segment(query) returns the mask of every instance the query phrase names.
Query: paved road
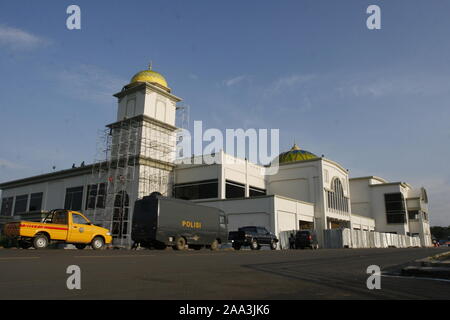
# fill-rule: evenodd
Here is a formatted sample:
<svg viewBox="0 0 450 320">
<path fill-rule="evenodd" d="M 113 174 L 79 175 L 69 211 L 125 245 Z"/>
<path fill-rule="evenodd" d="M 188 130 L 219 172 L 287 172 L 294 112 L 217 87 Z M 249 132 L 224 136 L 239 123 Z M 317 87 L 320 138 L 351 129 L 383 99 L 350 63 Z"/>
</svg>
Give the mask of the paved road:
<svg viewBox="0 0 450 320">
<path fill-rule="evenodd" d="M 368 290 L 366 286 L 366 268 L 370 265 L 377 264 L 384 270 L 397 270 L 399 265 L 413 260 L 448 251 L 448 248 L 413 248 L 407 249 L 355 249 L 271 251 L 191 251 L 185 252 L 144 250 L 138 251 L 114 250 L 97 251 L 89 250 L 26 250 L 0 249 L 0 299 L 223 299 L 448 299 L 450 295 L 450 283 L 442 281 L 395 277 L 381 277 L 381 290 Z M 78 265 L 81 269 L 81 290 L 68 290 L 66 286 L 66 268 L 70 265 Z"/>
</svg>

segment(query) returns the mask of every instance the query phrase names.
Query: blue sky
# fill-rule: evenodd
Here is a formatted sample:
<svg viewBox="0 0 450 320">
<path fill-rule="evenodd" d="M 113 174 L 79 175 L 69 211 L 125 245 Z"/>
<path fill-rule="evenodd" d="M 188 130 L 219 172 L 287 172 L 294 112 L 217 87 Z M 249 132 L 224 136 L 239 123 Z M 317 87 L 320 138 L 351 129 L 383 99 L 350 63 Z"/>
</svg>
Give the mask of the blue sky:
<svg viewBox="0 0 450 320">
<path fill-rule="evenodd" d="M 314 0 L 278 1 L 1 1 L 0 10 L 0 182 L 51 171 L 54 164 L 57 169 L 69 168 L 74 163 L 89 162 L 94 158 L 97 132 L 116 118 L 116 102 L 112 96 L 138 71 L 146 68 L 149 60 L 153 60 L 153 68 L 164 75 L 173 91 L 190 106 L 190 120 L 203 120 L 206 128 L 281 128 L 281 149 L 288 149 L 295 140 L 303 148 L 336 161 L 349 169 L 351 176 L 378 175 L 392 181 L 405 181 L 428 189 L 433 224 L 450 225 L 450 206 L 447 200 L 450 190 L 450 172 L 448 162 L 450 158 L 450 42 L 448 37 L 450 26 L 450 1 L 369 1 L 359 0 L 337 1 Z M 366 9 L 371 3 L 380 5 L 382 12 L 382 30 L 371 31 L 366 28 Z M 72 31 L 66 29 L 66 8 L 71 4 L 80 5 L 82 12 L 82 30 Z"/>
</svg>

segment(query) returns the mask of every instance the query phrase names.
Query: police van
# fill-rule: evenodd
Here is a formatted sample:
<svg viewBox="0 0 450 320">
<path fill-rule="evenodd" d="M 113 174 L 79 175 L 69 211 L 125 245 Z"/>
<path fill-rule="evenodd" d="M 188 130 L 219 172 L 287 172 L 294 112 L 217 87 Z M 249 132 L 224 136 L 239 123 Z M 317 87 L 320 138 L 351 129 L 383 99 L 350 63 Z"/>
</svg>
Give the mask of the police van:
<svg viewBox="0 0 450 320">
<path fill-rule="evenodd" d="M 161 249 L 171 246 L 176 250 L 183 250 L 187 247 L 197 250 L 205 247 L 213 250 L 217 250 L 220 244 L 227 242 L 228 233 L 227 226 L 227 218 L 225 214 L 222 210 L 193 203 L 192 201 L 164 197 L 156 192 L 135 201 L 132 223 L 132 232 L 131 236 L 133 241 L 143 247 Z"/>
</svg>

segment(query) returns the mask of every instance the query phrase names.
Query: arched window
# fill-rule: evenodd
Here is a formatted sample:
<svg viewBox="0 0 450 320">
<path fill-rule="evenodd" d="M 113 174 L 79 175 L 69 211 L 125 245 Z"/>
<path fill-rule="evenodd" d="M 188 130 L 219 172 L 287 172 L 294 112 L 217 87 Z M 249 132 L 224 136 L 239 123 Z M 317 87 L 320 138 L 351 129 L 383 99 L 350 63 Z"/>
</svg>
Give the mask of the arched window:
<svg viewBox="0 0 450 320">
<path fill-rule="evenodd" d="M 331 191 L 327 191 L 328 208 L 331 209 L 339 211 L 348 212 L 348 198 L 344 196 L 344 190 L 341 182 L 339 178 L 336 177 L 332 179 L 331 186 Z"/>
</svg>

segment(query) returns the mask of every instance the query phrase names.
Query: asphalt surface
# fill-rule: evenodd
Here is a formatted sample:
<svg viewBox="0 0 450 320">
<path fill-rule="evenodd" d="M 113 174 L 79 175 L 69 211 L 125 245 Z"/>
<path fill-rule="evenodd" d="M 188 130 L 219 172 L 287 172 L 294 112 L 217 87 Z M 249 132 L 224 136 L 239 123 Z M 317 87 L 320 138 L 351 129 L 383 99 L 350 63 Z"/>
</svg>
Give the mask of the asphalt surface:
<svg viewBox="0 0 450 320">
<path fill-rule="evenodd" d="M 367 290 L 366 281 L 369 276 L 366 272 L 368 265 L 378 265 L 385 272 L 394 274 L 406 263 L 450 250 L 449 248 L 421 248 L 393 249 L 337 249 L 269 251 L 219 251 L 213 252 L 208 250 L 180 252 L 169 250 L 162 251 L 150 250 L 131 251 L 125 250 L 42 250 L 0 249 L 0 299 L 224 299 L 445 299 L 450 299 L 450 282 L 428 279 L 381 276 L 381 290 Z M 65 284 L 69 276 L 66 272 L 68 265 L 78 265 L 81 269 L 81 290 L 69 290 Z"/>
</svg>

